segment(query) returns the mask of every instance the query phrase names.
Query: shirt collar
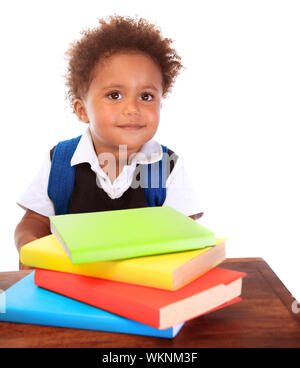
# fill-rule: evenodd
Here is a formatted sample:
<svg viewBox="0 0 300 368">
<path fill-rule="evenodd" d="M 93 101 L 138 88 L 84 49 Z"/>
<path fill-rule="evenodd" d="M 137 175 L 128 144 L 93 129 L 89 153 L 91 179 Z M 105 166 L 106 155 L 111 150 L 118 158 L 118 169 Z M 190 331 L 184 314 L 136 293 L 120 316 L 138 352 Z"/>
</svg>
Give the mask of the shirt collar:
<svg viewBox="0 0 300 368">
<path fill-rule="evenodd" d="M 98 159 L 94 147 L 91 134 L 89 126 L 82 135 L 82 136 L 72 157 L 71 162 L 71 166 L 86 162 L 90 163 L 91 167 L 99 166 Z M 156 141 L 152 139 L 147 142 L 141 147 L 140 151 L 133 155 L 130 159 L 130 165 L 137 164 L 147 164 L 156 162 L 161 160 L 163 154 L 161 145 Z"/>
</svg>

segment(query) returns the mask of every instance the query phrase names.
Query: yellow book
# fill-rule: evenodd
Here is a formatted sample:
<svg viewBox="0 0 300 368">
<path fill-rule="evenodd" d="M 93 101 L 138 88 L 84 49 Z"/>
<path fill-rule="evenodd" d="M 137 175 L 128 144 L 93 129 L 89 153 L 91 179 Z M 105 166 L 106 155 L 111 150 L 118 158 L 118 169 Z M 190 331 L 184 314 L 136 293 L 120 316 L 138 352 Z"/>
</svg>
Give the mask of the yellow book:
<svg viewBox="0 0 300 368">
<path fill-rule="evenodd" d="M 122 282 L 170 290 L 176 290 L 182 287 L 219 264 L 225 259 L 225 239 L 216 239 L 216 246 L 204 248 L 197 250 L 187 251 L 134 258 L 110 261 L 103 261 L 73 265 L 62 246 L 53 234 L 41 238 L 33 241 L 21 247 L 21 262 L 25 265 L 37 268 L 59 271 Z"/>
</svg>

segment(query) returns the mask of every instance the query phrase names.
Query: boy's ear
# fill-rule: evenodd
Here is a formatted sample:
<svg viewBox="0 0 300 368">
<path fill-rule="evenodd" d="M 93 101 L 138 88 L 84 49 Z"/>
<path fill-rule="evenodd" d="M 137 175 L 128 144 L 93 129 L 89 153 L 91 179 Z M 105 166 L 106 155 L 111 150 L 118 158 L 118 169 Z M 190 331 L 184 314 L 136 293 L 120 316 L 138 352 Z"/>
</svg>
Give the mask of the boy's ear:
<svg viewBox="0 0 300 368">
<path fill-rule="evenodd" d="M 86 111 L 85 106 L 82 100 L 78 98 L 77 100 L 76 98 L 73 104 L 74 113 L 76 114 L 79 120 L 85 122 L 85 123 L 89 123 L 89 120 Z"/>
</svg>

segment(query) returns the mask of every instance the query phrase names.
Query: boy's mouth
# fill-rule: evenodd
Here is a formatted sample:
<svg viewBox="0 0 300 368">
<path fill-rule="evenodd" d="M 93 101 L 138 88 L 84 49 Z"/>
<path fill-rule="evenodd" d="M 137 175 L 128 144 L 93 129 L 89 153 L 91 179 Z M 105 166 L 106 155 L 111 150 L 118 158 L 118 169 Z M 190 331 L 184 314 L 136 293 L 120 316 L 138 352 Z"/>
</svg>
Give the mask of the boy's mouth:
<svg viewBox="0 0 300 368">
<path fill-rule="evenodd" d="M 146 126 L 147 125 L 135 124 L 126 124 L 122 125 L 118 125 L 117 127 L 122 128 L 120 129 L 131 130 L 138 130 Z"/>
</svg>

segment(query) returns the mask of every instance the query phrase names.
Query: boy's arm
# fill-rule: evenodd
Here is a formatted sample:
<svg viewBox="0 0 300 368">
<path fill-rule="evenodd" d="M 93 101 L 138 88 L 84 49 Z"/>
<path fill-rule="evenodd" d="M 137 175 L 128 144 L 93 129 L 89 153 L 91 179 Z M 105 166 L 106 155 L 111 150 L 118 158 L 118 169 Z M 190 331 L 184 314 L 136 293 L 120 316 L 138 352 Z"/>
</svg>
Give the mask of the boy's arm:
<svg viewBox="0 0 300 368">
<path fill-rule="evenodd" d="M 15 244 L 19 253 L 22 246 L 34 240 L 50 234 L 51 234 L 50 229 L 50 222 L 48 217 L 39 214 L 31 210 L 27 209 L 25 214 L 20 222 L 17 226 L 15 230 L 14 238 L 15 240 Z M 20 269 L 25 269 L 27 268 L 20 265 Z"/>
<path fill-rule="evenodd" d="M 194 215 L 188 216 L 191 218 L 195 220 L 198 220 L 201 216 L 202 218 L 203 212 L 202 212 Z"/>
</svg>

